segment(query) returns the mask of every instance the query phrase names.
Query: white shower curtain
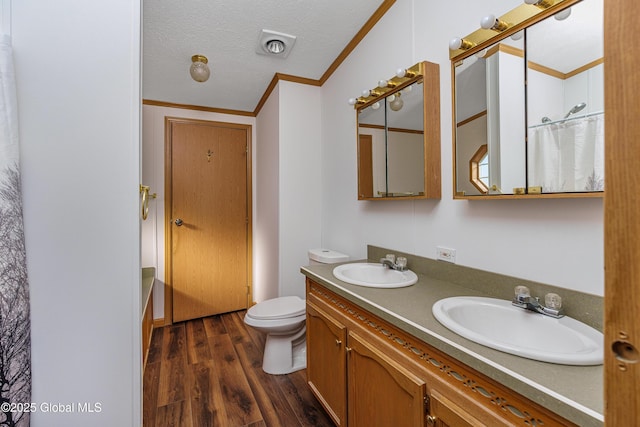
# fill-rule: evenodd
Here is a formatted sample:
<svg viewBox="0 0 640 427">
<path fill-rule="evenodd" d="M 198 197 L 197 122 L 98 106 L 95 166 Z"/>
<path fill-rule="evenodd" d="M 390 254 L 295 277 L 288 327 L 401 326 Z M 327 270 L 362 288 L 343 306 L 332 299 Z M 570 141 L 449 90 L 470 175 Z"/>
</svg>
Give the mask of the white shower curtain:
<svg viewBox="0 0 640 427">
<path fill-rule="evenodd" d="M 2 35 L 0 39 L 0 426 L 28 426 L 30 422 L 29 412 L 31 397 L 31 380 L 29 291 L 27 277 L 22 211 L 22 197 L 20 184 L 18 138 L 18 123 L 15 80 L 10 36 Z"/>
<path fill-rule="evenodd" d="M 528 183 L 530 187 L 541 186 L 544 193 L 561 192 L 604 191 L 604 113 L 589 117 L 572 119 L 562 123 L 557 123 L 537 126 L 529 129 L 528 148 Z"/>
</svg>

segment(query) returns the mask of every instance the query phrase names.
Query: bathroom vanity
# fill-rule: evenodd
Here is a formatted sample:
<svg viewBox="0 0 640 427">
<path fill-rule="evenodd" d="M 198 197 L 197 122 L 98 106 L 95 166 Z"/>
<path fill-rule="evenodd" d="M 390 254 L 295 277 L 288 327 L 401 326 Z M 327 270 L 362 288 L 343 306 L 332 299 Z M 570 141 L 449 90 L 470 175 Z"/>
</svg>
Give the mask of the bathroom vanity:
<svg viewBox="0 0 640 427">
<path fill-rule="evenodd" d="M 351 285 L 335 278 L 332 273 L 334 266 L 311 266 L 300 269 L 306 275 L 308 383 L 335 423 L 340 426 L 389 425 L 416 426 L 558 426 L 603 426 L 602 366 L 568 366 L 535 361 L 497 351 L 467 340 L 448 330 L 433 317 L 430 306 L 438 300 L 455 295 L 487 295 L 478 290 L 418 272 L 419 280 L 414 286 L 395 289 L 377 289 Z"/>
</svg>

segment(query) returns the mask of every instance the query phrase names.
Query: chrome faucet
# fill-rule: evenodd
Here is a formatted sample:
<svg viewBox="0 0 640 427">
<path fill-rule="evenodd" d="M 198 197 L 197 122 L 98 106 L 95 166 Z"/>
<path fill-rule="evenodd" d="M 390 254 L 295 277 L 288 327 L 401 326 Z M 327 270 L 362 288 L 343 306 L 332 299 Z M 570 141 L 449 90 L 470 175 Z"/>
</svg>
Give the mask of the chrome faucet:
<svg viewBox="0 0 640 427">
<path fill-rule="evenodd" d="M 515 296 L 512 301 L 512 305 L 555 318 L 560 318 L 564 316 L 561 299 L 559 295 L 552 293 L 545 295 L 545 305 L 541 304 L 538 297 L 531 297 L 529 290 L 526 286 L 516 286 L 515 291 Z"/>
<path fill-rule="evenodd" d="M 407 261 L 405 257 L 397 257 L 397 260 L 394 254 L 387 254 L 385 258 L 380 258 L 380 263 L 384 266 L 386 266 L 391 269 L 399 271 L 405 271 L 407 268 Z"/>
</svg>

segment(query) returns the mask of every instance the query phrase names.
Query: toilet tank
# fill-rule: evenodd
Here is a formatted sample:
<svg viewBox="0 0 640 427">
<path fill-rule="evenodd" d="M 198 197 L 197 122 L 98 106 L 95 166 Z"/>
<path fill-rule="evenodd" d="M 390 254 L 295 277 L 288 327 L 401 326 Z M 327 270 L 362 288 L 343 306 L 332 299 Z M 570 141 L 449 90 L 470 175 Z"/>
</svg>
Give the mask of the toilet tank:
<svg viewBox="0 0 640 427">
<path fill-rule="evenodd" d="M 320 248 L 310 249 L 308 252 L 308 256 L 310 265 L 327 264 L 333 264 L 347 261 L 349 260 L 349 256 L 336 251 Z"/>
</svg>

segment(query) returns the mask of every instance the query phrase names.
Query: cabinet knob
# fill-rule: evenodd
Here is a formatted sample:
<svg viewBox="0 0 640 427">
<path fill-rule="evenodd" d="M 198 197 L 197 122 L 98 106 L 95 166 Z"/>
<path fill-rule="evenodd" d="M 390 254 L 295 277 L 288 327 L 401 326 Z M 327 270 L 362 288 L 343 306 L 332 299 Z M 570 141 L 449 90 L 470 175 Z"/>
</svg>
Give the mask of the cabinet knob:
<svg viewBox="0 0 640 427">
<path fill-rule="evenodd" d="M 342 341 L 338 339 L 336 339 L 335 342 L 337 346 L 340 346 L 342 343 Z"/>
<path fill-rule="evenodd" d="M 345 347 L 345 349 L 347 353 L 352 351 L 352 348 L 350 347 Z"/>
<path fill-rule="evenodd" d="M 427 422 L 429 426 L 435 426 L 435 425 L 437 418 L 431 415 L 427 415 Z"/>
</svg>

